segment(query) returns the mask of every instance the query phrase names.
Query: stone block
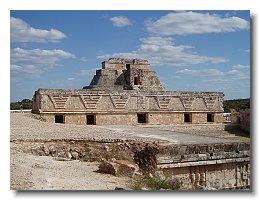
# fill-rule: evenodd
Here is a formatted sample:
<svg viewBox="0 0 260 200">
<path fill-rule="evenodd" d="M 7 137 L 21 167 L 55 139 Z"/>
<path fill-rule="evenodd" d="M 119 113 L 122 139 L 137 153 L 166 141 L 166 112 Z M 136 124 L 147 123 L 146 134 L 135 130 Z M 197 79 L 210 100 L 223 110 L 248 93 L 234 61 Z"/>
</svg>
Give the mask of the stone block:
<svg viewBox="0 0 260 200">
<path fill-rule="evenodd" d="M 131 178 L 135 176 L 135 175 L 138 171 L 139 170 L 139 166 L 135 163 L 127 160 L 116 160 L 115 162 L 118 166 L 119 164 L 118 169 L 116 175 L 122 175 L 126 176 L 131 177 Z"/>
<path fill-rule="evenodd" d="M 107 161 L 103 161 L 99 166 L 99 170 L 97 171 L 104 173 L 112 174 L 116 176 L 123 176 L 134 177 L 137 172 L 138 172 L 139 168 L 137 164 L 130 161 L 124 160 L 116 160 L 113 162 Z"/>
<path fill-rule="evenodd" d="M 118 165 L 116 163 L 107 161 L 103 161 L 99 166 L 98 169 L 99 167 L 98 171 L 102 173 L 104 173 L 116 175 L 116 174 L 118 170 Z"/>
</svg>

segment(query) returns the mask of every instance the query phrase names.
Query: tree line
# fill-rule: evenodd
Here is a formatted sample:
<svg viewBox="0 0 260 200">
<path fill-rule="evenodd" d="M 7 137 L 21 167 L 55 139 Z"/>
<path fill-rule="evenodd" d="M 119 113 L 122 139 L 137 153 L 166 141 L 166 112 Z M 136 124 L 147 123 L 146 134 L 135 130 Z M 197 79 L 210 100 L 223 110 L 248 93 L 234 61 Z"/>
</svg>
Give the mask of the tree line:
<svg viewBox="0 0 260 200">
<path fill-rule="evenodd" d="M 249 98 L 247 99 L 238 99 L 230 100 L 226 100 L 223 102 L 224 112 L 228 113 L 231 112 L 231 109 L 240 110 L 250 108 L 250 100 Z"/>
<path fill-rule="evenodd" d="M 11 102 L 10 105 L 10 109 L 13 110 L 19 110 L 21 107 L 22 104 L 22 108 L 25 109 L 32 109 L 32 100 L 28 99 L 24 99 L 21 101 L 15 102 Z"/>
</svg>

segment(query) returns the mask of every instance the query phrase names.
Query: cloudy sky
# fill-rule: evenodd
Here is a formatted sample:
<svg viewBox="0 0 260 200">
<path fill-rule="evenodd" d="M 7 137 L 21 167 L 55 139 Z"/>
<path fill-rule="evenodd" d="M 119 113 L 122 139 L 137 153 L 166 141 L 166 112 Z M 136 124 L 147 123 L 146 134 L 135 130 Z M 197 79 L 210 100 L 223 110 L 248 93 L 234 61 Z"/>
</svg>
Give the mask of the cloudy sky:
<svg viewBox="0 0 260 200">
<path fill-rule="evenodd" d="M 10 68 L 11 82 L 11 101 L 19 101 L 26 98 L 31 99 L 35 91 L 39 88 L 81 88 L 89 84 L 96 69 L 101 67 L 101 62 L 111 57 L 135 58 L 148 59 L 152 66 L 152 70 L 156 72 L 166 89 L 176 91 L 224 91 L 225 99 L 250 98 L 250 11 L 11 11 L 10 27 L 11 35 L 11 64 Z"/>
</svg>

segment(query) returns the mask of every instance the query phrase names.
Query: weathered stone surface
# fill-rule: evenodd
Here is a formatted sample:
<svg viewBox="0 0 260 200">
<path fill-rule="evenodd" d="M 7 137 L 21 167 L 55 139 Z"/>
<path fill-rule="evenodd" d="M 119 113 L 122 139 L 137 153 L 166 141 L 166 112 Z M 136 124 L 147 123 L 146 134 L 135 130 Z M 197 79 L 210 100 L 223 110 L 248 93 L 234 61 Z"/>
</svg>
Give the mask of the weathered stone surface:
<svg viewBox="0 0 260 200">
<path fill-rule="evenodd" d="M 122 175 L 126 176 L 131 177 L 131 178 L 135 176 L 135 175 L 138 171 L 139 170 L 139 166 L 135 163 L 127 160 L 116 160 L 115 163 L 119 165 L 118 168 L 116 175 Z"/>
<path fill-rule="evenodd" d="M 156 155 L 158 151 L 158 149 L 152 146 L 145 146 L 142 150 L 136 151 L 134 157 L 134 161 L 138 164 L 140 168 L 146 171 L 154 171 L 152 170 L 156 169 L 157 164 L 156 159 Z"/>
<path fill-rule="evenodd" d="M 239 124 L 240 128 L 245 131 L 249 133 L 250 133 L 250 109 L 246 109 L 238 111 L 234 110 L 236 109 L 231 109 L 231 123 L 238 124 Z"/>
<path fill-rule="evenodd" d="M 56 153 L 57 151 L 56 147 L 54 146 L 49 146 L 49 151 L 51 155 L 52 153 L 52 155 Z"/>
<path fill-rule="evenodd" d="M 44 150 L 45 155 L 49 155 L 50 153 L 50 151 L 48 147 L 44 145 L 43 148 L 43 152 Z"/>
<path fill-rule="evenodd" d="M 139 169 L 138 165 L 130 161 L 124 160 L 117 160 L 113 162 L 107 161 L 103 161 L 99 166 L 99 172 L 105 173 L 112 174 L 116 176 L 126 176 L 131 177 L 131 178 L 135 176 L 135 175 Z"/>
<path fill-rule="evenodd" d="M 79 159 L 79 153 L 75 151 L 72 151 L 71 153 L 72 159 Z"/>
<path fill-rule="evenodd" d="M 37 148 L 32 148 L 31 152 L 32 150 L 32 154 L 41 156 L 45 156 L 45 153 L 41 147 L 35 147 Z"/>
<path fill-rule="evenodd" d="M 116 175 L 116 174 L 118 170 L 118 164 L 117 164 L 113 162 L 108 161 L 104 161 L 99 165 L 98 169 L 99 167 L 98 171 L 102 173 L 104 173 Z"/>
<path fill-rule="evenodd" d="M 59 153 L 58 156 L 58 157 L 63 158 L 71 159 L 72 157 L 71 153 L 67 151 L 63 151 Z"/>
</svg>

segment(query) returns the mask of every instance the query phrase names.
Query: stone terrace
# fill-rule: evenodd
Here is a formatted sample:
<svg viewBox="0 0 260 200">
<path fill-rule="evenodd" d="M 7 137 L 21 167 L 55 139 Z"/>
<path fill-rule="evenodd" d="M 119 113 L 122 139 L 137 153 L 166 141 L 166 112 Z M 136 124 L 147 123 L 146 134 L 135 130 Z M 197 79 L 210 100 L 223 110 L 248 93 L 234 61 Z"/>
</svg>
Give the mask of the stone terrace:
<svg viewBox="0 0 260 200">
<path fill-rule="evenodd" d="M 232 139 L 232 140 L 223 138 L 223 132 L 219 136 L 217 135 L 209 137 L 207 136 L 202 136 L 191 133 L 185 133 L 180 131 L 162 130 L 166 127 L 154 126 L 126 126 L 112 125 L 102 126 L 92 125 L 94 126 L 67 124 L 55 124 L 42 121 L 33 118 L 34 115 L 30 114 L 20 113 L 11 113 L 11 141 L 21 140 L 24 141 L 36 141 L 65 140 L 89 140 L 104 141 L 128 140 L 137 141 L 152 142 L 159 141 L 168 142 L 176 144 L 195 144 L 220 143 L 235 142 L 236 140 Z M 231 136 L 227 133 L 226 133 L 227 138 Z"/>
</svg>

